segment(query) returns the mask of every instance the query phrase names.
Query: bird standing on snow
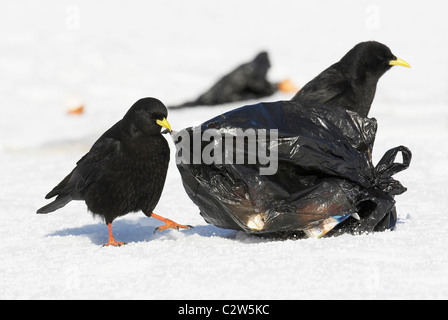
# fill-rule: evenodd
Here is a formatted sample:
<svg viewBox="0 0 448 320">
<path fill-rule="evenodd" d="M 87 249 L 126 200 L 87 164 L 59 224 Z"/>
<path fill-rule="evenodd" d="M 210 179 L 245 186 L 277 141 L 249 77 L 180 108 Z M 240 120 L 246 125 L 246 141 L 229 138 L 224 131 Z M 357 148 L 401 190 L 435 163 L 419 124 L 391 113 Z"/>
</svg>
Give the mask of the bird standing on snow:
<svg viewBox="0 0 448 320">
<path fill-rule="evenodd" d="M 293 83 L 288 79 L 276 84 L 270 82 L 267 78 L 268 71 L 271 66 L 268 53 L 262 50 L 252 61 L 242 64 L 221 78 L 208 90 L 193 101 L 184 103 L 177 106 L 168 107 L 169 109 L 209 105 L 209 106 L 252 99 L 256 99 L 269 96 L 273 94 L 278 90 L 285 92 L 297 91 Z"/>
<path fill-rule="evenodd" d="M 293 97 L 292 101 L 302 101 L 323 104 L 334 104 L 356 112 L 362 116 L 367 117 L 373 100 L 375 95 L 376 87 L 379 78 L 394 65 L 410 67 L 408 63 L 394 56 L 388 47 L 380 43 L 373 41 L 359 43 L 352 49 L 338 62 L 329 67 L 308 83 Z"/>
<path fill-rule="evenodd" d="M 108 226 L 109 230 L 109 241 L 104 245 L 121 246 L 123 242 L 118 242 L 113 238 L 111 224 L 117 217 L 141 210 L 146 216 L 158 219 L 167 224 L 156 229 L 160 231 L 169 228 L 190 228 L 190 226 L 181 225 L 157 215 L 152 212 L 158 203 L 164 186 L 169 162 L 170 152 L 168 144 L 160 132 L 162 126 L 172 131 L 166 119 L 167 115 L 167 108 L 159 100 L 152 98 L 143 98 L 136 102 L 129 110 L 124 117 L 102 135 L 94 144 L 88 153 L 78 161 L 73 171 L 66 177 L 50 192 L 46 195 L 46 199 L 57 196 L 53 202 L 39 209 L 36 213 L 49 213 L 62 207 L 72 200 L 84 200 L 90 212 L 103 218 Z"/>
</svg>

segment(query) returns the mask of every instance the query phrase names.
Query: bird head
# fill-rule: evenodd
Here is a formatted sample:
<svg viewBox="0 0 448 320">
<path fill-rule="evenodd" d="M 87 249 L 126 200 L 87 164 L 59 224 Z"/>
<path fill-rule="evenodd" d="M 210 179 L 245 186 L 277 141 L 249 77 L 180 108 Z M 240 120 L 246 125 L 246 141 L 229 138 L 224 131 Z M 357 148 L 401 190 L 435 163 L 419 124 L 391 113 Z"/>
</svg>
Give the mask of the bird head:
<svg viewBox="0 0 448 320">
<path fill-rule="evenodd" d="M 141 134 L 150 134 L 154 135 L 160 133 L 162 127 L 167 128 L 171 133 L 171 128 L 167 120 L 167 109 L 163 103 L 157 99 L 153 98 L 142 98 L 135 103 L 129 110 L 123 118 L 124 122 L 130 127 L 130 131 L 132 135 Z"/>
<path fill-rule="evenodd" d="M 365 79 L 366 76 L 373 75 L 378 79 L 393 66 L 397 65 L 410 68 L 410 65 L 406 62 L 396 57 L 387 46 L 375 41 L 370 41 L 364 42 L 358 44 L 343 57 L 340 62 L 344 65 L 351 75 L 359 79 Z"/>
</svg>

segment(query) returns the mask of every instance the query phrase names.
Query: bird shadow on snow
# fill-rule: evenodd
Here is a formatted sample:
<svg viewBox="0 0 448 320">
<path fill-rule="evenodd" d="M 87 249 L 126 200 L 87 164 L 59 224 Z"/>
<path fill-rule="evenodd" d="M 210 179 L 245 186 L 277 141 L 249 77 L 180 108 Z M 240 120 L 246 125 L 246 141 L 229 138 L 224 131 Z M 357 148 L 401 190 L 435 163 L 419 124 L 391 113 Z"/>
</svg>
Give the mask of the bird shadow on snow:
<svg viewBox="0 0 448 320">
<path fill-rule="evenodd" d="M 252 239 L 245 236 L 242 237 L 240 232 L 233 230 L 222 229 L 211 225 L 199 225 L 195 226 L 191 229 L 178 231 L 171 229 L 160 232 L 154 230 L 163 224 L 156 221 L 153 221 L 143 217 L 136 220 L 127 221 L 126 219 L 118 220 L 114 221 L 112 228 L 113 234 L 117 241 L 121 241 L 127 243 L 146 242 L 159 239 L 166 240 L 178 240 L 179 238 L 197 235 L 201 237 L 210 238 L 214 237 L 246 242 L 258 242 L 257 238 Z M 101 245 L 107 242 L 108 236 L 108 229 L 105 223 L 96 223 L 79 227 L 69 228 L 65 228 L 46 235 L 49 237 L 58 236 L 62 237 L 73 236 L 79 236 L 88 237 L 95 245 Z"/>
<path fill-rule="evenodd" d="M 279 239 L 266 238 L 248 234 L 242 231 L 238 231 L 226 229 L 222 229 L 212 225 L 196 225 L 191 229 L 178 231 L 171 229 L 160 232 L 156 231 L 156 228 L 164 224 L 162 223 L 145 217 L 141 217 L 136 220 L 129 220 L 123 219 L 115 220 L 113 224 L 113 234 L 117 241 L 121 241 L 128 244 L 142 242 L 147 242 L 158 239 L 175 241 L 182 238 L 195 235 L 206 238 L 219 238 L 237 241 L 237 242 L 250 244 L 276 241 Z M 97 223 L 71 228 L 66 228 L 47 234 L 47 237 L 59 236 L 63 237 L 72 236 L 81 236 L 88 237 L 95 245 L 102 245 L 107 242 L 108 236 L 108 229 L 105 223 Z M 404 228 L 410 220 L 409 214 L 404 218 L 398 218 L 395 230 Z"/>
</svg>

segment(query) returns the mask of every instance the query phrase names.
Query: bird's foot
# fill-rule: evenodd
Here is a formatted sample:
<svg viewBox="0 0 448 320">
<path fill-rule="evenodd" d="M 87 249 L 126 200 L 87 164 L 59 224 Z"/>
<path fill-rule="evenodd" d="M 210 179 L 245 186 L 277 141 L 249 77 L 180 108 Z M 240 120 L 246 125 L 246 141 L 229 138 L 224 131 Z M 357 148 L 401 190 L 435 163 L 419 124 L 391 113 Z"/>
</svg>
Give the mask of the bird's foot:
<svg viewBox="0 0 448 320">
<path fill-rule="evenodd" d="M 109 238 L 108 243 L 104 244 L 103 247 L 108 246 L 112 246 L 117 247 L 127 244 L 123 242 L 119 242 L 115 240 L 112 234 L 112 228 L 111 223 L 108 223 L 109 234 Z"/>
<path fill-rule="evenodd" d="M 161 232 L 164 230 L 169 229 L 171 229 L 169 228 L 178 230 L 181 229 L 189 229 L 194 228 L 190 225 L 182 225 L 175 222 L 169 219 L 167 219 L 153 213 L 152 212 L 151 216 L 161 221 L 165 222 L 165 225 L 158 227 L 154 230 L 154 233 L 158 232 L 157 231 Z"/>
<path fill-rule="evenodd" d="M 175 222 L 171 220 L 167 219 L 166 220 L 166 224 L 160 227 L 155 228 L 154 233 L 158 232 L 157 231 L 161 232 L 164 230 L 169 229 L 171 229 L 169 228 L 178 230 L 181 229 L 189 229 L 194 228 L 190 225 L 182 225 Z"/>
<path fill-rule="evenodd" d="M 113 239 L 109 239 L 108 243 L 104 244 L 103 247 L 108 246 L 120 247 L 121 246 L 127 244 L 123 242 L 119 242 L 112 238 Z"/>
</svg>

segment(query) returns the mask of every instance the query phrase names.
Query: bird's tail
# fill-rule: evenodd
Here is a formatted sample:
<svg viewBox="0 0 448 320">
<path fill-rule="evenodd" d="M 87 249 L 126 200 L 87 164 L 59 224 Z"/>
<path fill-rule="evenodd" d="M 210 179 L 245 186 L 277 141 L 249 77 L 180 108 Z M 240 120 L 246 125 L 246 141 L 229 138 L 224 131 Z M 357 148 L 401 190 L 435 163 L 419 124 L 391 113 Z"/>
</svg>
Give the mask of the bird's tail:
<svg viewBox="0 0 448 320">
<path fill-rule="evenodd" d="M 70 195 L 65 195 L 61 197 L 58 196 L 54 201 L 47 205 L 37 210 L 37 214 L 44 214 L 52 212 L 63 207 L 69 202 L 73 199 L 72 198 Z"/>
</svg>

